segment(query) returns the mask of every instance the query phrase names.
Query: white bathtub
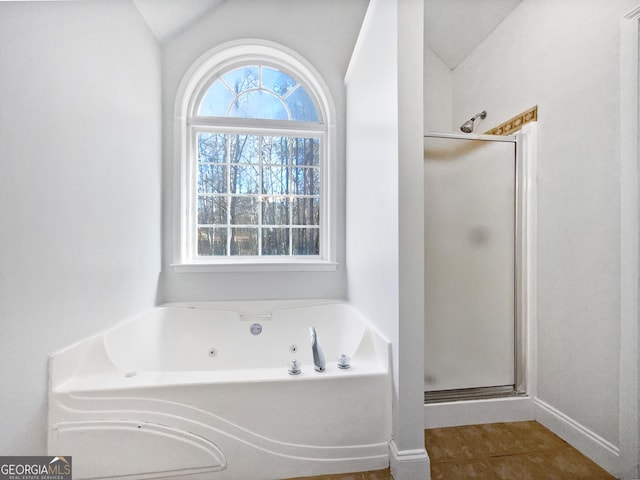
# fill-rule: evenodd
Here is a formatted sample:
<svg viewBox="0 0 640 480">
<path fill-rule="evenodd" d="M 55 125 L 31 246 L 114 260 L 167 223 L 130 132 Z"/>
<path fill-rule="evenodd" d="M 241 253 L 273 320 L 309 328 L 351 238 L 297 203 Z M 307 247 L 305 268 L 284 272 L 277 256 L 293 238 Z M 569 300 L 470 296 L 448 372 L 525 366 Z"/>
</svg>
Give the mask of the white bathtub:
<svg viewBox="0 0 640 480">
<path fill-rule="evenodd" d="M 390 439 L 390 389 L 389 344 L 372 330 L 365 319 L 347 303 L 327 301 L 287 301 L 278 302 L 230 302 L 166 305 L 124 322 L 107 331 L 55 353 L 50 357 L 49 422 L 48 449 L 50 455 L 72 455 L 74 479 L 95 478 L 141 479 L 159 478 L 259 480 L 378 469 L 388 466 L 388 443 Z M 326 359 L 326 372 L 314 371 L 308 326 L 314 326 Z M 300 360 L 302 373 L 294 376 L 288 373 L 288 361 Z M 342 353 L 351 357 L 350 369 L 337 368 L 337 360 Z M 263 332 L 254 336 L 250 326 L 259 323 Z"/>
</svg>

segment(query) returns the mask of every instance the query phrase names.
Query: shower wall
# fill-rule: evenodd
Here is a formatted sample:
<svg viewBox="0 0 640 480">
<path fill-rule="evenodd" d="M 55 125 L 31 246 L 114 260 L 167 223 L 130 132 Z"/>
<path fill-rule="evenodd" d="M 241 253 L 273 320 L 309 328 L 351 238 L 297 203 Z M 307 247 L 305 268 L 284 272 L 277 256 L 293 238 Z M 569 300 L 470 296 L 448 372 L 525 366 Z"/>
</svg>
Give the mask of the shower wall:
<svg viewBox="0 0 640 480">
<path fill-rule="evenodd" d="M 638 0 L 585 1 L 551 1 L 526 0 L 453 72 L 454 90 L 454 121 L 463 122 L 469 114 L 486 108 L 491 115 L 484 123 L 488 128 L 534 105 L 538 105 L 540 138 L 538 146 L 538 209 L 537 398 L 569 418 L 583 428 L 618 446 L 619 412 L 620 310 L 619 299 L 620 257 L 618 133 L 619 115 L 619 31 L 621 16 L 638 6 Z"/>
<path fill-rule="evenodd" d="M 516 196 L 515 173 L 515 144 L 511 142 L 472 140 L 461 138 L 437 138 L 426 136 L 425 141 L 425 198 L 425 391 L 430 391 L 514 385 L 515 291 L 515 204 Z"/>
</svg>

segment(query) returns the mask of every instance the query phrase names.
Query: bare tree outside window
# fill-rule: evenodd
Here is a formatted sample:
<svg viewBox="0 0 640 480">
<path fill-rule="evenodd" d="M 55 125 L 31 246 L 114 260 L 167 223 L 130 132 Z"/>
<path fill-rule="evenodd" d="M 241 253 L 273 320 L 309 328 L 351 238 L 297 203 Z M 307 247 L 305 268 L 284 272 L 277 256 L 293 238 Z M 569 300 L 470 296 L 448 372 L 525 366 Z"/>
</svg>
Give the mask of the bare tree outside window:
<svg viewBox="0 0 640 480">
<path fill-rule="evenodd" d="M 265 134 L 252 124 L 245 132 L 231 132 L 228 128 L 212 126 L 195 127 L 196 175 L 195 202 L 197 213 L 197 255 L 201 257 L 242 256 L 316 256 L 320 254 L 321 176 L 321 143 L 319 135 L 303 135 L 277 134 L 278 124 L 266 123 L 273 134 Z M 258 65 L 238 68 L 220 75 L 211 83 L 199 107 L 199 115 L 209 117 L 262 119 L 295 122 L 319 122 L 314 103 L 303 87 L 290 76 L 273 68 Z"/>
</svg>

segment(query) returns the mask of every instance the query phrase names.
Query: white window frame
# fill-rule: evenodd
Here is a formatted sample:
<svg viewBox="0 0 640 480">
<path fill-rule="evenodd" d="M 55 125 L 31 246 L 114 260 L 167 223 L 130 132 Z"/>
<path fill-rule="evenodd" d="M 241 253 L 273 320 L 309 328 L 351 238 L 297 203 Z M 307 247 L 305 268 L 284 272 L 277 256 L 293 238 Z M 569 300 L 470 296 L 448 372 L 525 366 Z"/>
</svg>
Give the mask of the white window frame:
<svg viewBox="0 0 640 480">
<path fill-rule="evenodd" d="M 180 85 L 176 99 L 174 123 L 173 236 L 173 269 L 178 272 L 305 271 L 330 271 L 336 269 L 335 253 L 336 237 L 335 121 L 335 112 L 328 88 L 314 67 L 292 50 L 278 44 L 261 40 L 241 40 L 224 44 L 211 50 L 198 59 L 186 74 Z M 193 199 L 196 186 L 196 166 L 193 161 L 196 132 L 208 128 L 230 132 L 240 131 L 257 134 L 319 137 L 320 141 L 320 251 L 318 256 L 226 256 L 196 257 L 195 252 L 195 238 L 193 234 L 197 218 L 197 212 Z M 221 72 L 253 64 L 259 64 L 277 68 L 299 80 L 316 104 L 319 123 L 209 117 L 197 117 L 195 113 L 207 87 Z M 197 122 L 192 124 L 191 120 L 196 118 Z"/>
</svg>

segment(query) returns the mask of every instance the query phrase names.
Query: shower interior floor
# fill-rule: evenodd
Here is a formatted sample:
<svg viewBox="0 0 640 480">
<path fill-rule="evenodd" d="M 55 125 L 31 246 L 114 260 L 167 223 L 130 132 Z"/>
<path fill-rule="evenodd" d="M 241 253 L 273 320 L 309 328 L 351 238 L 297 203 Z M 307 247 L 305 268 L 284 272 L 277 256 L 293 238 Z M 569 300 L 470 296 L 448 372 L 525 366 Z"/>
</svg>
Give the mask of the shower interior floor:
<svg viewBox="0 0 640 480">
<path fill-rule="evenodd" d="M 425 430 L 425 443 L 431 462 L 431 480 L 510 480 L 516 479 L 529 480 L 615 480 L 615 478 L 560 438 L 535 421 L 529 421 L 463 426 Z M 309 477 L 290 480 L 394 480 L 388 469 L 379 471 Z"/>
</svg>

